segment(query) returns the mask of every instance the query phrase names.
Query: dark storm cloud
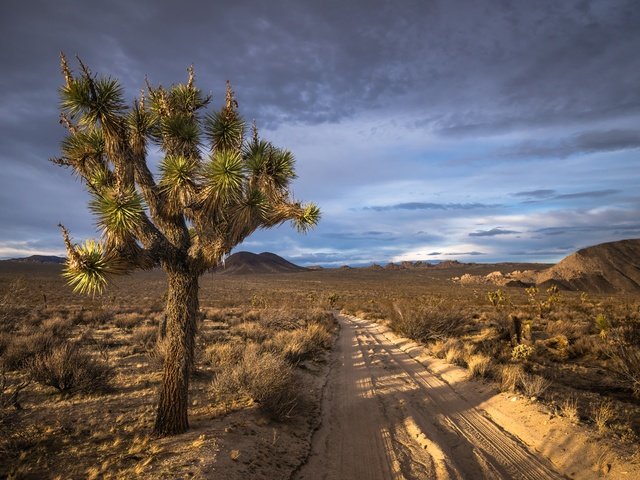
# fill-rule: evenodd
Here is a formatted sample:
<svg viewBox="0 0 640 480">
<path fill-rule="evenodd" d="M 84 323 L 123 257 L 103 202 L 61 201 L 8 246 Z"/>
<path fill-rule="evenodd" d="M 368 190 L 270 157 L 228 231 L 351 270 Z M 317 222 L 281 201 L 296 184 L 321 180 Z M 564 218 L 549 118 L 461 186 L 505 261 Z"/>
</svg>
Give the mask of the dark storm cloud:
<svg viewBox="0 0 640 480">
<path fill-rule="evenodd" d="M 640 28 L 640 10 L 634 0 L 512 2 L 493 0 L 458 2 L 410 0 L 399 2 L 380 0 L 272 1 L 171 2 L 114 0 L 108 2 L 3 0 L 0 5 L 0 64 L 3 70 L 0 80 L 0 162 L 4 170 L 0 180 L 0 242 L 50 238 L 50 248 L 63 248 L 55 225 L 62 220 L 79 239 L 91 233 L 95 226 L 86 212 L 86 195 L 68 171 L 49 165 L 47 159 L 58 154 L 63 131 L 58 123 L 59 50 L 65 51 L 76 69 L 73 57 L 77 52 L 94 72 L 120 78 L 129 100 L 138 94 L 147 74 L 151 83 L 168 85 L 186 78 L 186 67 L 193 62 L 200 87 L 213 93 L 213 105 L 221 104 L 225 79 L 232 80 L 244 116 L 256 119 L 261 128 L 301 126 L 312 128 L 361 119 L 387 119 L 401 130 L 448 141 L 558 126 L 559 131 L 571 124 L 571 129 L 531 143 L 524 134 L 502 144 L 499 155 L 515 158 L 564 158 L 588 153 L 634 151 L 640 144 L 636 121 L 640 111 Z M 487 188 L 483 183 L 441 203 L 407 202 L 384 205 L 387 201 L 370 197 L 352 205 L 374 204 L 369 210 L 422 214 L 455 211 L 472 213 L 502 207 L 477 194 Z M 402 179 L 424 171 L 394 153 L 399 149 L 392 130 L 383 126 L 371 133 L 371 140 L 396 161 L 392 174 Z M 561 197 L 574 188 L 554 182 L 551 189 L 530 190 L 525 179 L 512 187 L 519 197 L 534 199 Z M 339 166 L 348 187 L 365 186 L 363 178 L 384 171 L 374 159 L 365 172 L 346 161 Z M 363 139 L 335 127 L 314 148 L 321 153 L 337 133 L 345 136 L 345 150 L 360 147 Z M 390 226 L 361 224 L 365 232 L 334 241 L 371 243 L 386 236 L 371 233 Z M 320 159 L 314 172 L 313 185 L 331 185 L 337 174 Z M 613 191 L 617 184 L 575 187 L 588 193 Z M 568 193 L 563 202 L 579 200 L 579 193 Z M 442 172 L 443 182 L 461 172 Z M 419 153 L 423 166 L 432 160 Z M 309 245 L 319 241 L 311 236 L 304 240 Z M 293 134 L 286 144 L 300 140 Z"/>
<path fill-rule="evenodd" d="M 496 204 L 468 203 L 440 203 L 418 202 L 407 202 L 392 205 L 380 206 L 372 206 L 364 207 L 364 210 L 384 211 L 395 210 L 468 210 L 494 208 L 501 206 Z"/>
<path fill-rule="evenodd" d="M 488 230 L 481 230 L 467 234 L 471 237 L 491 237 L 501 235 L 506 235 L 522 233 L 518 231 L 499 228 L 495 228 Z"/>
</svg>

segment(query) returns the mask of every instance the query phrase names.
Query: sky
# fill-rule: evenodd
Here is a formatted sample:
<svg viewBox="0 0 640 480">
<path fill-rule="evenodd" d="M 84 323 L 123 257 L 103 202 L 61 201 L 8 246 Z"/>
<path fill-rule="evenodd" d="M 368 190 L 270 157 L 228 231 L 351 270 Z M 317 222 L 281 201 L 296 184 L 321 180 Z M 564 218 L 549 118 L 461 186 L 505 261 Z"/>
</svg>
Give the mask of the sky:
<svg viewBox="0 0 640 480">
<path fill-rule="evenodd" d="M 3 0 L 0 4 L 0 258 L 65 253 L 57 224 L 63 221 L 76 241 L 98 235 L 81 183 L 70 172 L 47 161 L 58 155 L 64 129 L 58 124 L 59 52 L 80 56 L 93 72 L 119 78 L 130 100 L 138 95 L 146 76 L 153 85 L 186 81 L 186 68 L 193 63 L 199 87 L 212 94 L 215 108 L 222 104 L 226 79 L 231 80 L 244 117 L 256 120 L 262 137 L 295 153 L 298 177 L 292 188 L 296 198 L 317 203 L 324 214 L 317 228 L 302 236 L 289 226 L 256 233 L 234 250 L 271 251 L 299 264 L 332 266 L 409 261 L 459 260 L 469 262 L 524 261 L 555 262 L 581 247 L 640 236 L 640 5 L 635 1 L 480 0 L 456 1 L 400 0 L 180 1 L 138 0 L 87 1 Z"/>
</svg>

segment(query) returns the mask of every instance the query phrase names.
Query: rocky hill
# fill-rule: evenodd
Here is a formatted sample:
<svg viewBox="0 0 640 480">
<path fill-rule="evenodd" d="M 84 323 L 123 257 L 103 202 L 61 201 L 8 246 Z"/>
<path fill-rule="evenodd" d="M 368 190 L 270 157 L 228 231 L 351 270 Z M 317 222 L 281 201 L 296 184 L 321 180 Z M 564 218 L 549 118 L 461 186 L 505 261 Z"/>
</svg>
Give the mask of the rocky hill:
<svg viewBox="0 0 640 480">
<path fill-rule="evenodd" d="M 57 256 L 47 255 L 31 255 L 33 256 L 19 258 L 15 258 L 4 260 L 8 262 L 33 263 L 40 264 L 44 263 L 49 264 L 62 264 L 66 262 L 66 258 Z"/>
<path fill-rule="evenodd" d="M 542 287 L 553 284 L 565 289 L 598 293 L 612 293 L 617 292 L 640 293 L 640 239 L 634 239 L 605 243 L 583 249 L 571 254 L 554 266 L 537 274 L 536 283 Z"/>
<path fill-rule="evenodd" d="M 265 252 L 258 254 L 243 251 L 235 253 L 228 257 L 225 262 L 217 267 L 214 271 L 219 274 L 257 274 L 298 272 L 307 270 L 306 268 L 298 266 L 273 253 Z"/>
</svg>

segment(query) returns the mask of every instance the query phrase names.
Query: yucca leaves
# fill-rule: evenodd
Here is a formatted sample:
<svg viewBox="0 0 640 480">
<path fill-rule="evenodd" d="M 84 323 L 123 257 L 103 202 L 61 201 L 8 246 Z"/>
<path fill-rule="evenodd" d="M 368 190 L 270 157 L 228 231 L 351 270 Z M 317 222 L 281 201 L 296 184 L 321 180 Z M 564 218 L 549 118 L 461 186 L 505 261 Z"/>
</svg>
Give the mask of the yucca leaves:
<svg viewBox="0 0 640 480">
<path fill-rule="evenodd" d="M 90 171 L 87 175 L 87 181 L 95 192 L 100 192 L 107 188 L 111 187 L 113 180 L 113 173 L 104 165 L 98 165 Z"/>
<path fill-rule="evenodd" d="M 240 198 L 242 194 L 245 181 L 244 163 L 240 152 L 235 150 L 218 150 L 210 157 L 210 161 L 204 165 L 202 176 L 202 199 L 204 204 L 210 208 L 216 209 L 220 206 Z"/>
<path fill-rule="evenodd" d="M 124 191 L 119 191 L 114 188 L 107 188 L 95 195 L 89 206 L 90 210 L 98 217 L 98 225 L 103 231 L 106 237 L 111 240 L 115 240 L 117 243 L 132 235 L 139 224 L 141 216 L 144 211 L 143 203 L 141 197 L 133 188 L 129 188 Z"/>
<path fill-rule="evenodd" d="M 175 211 L 178 207 L 183 207 L 189 204 L 196 192 L 196 176 L 199 166 L 199 161 L 181 156 L 173 156 L 171 155 L 164 158 L 160 164 L 159 169 L 161 174 L 161 178 L 159 184 L 160 189 L 166 196 Z"/>
<path fill-rule="evenodd" d="M 267 200 L 260 190 L 256 189 L 249 189 L 243 197 L 233 208 L 230 220 L 234 227 L 242 229 L 255 226 L 262 222 L 267 213 L 269 205 Z"/>
<path fill-rule="evenodd" d="M 191 85 L 187 84 L 179 84 L 172 87 L 169 93 L 169 104 L 171 108 L 185 114 L 194 115 L 199 110 L 206 106 L 210 102 L 210 97 L 204 97 L 199 89 L 195 88 Z"/>
<path fill-rule="evenodd" d="M 289 151 L 280 149 L 275 149 L 273 153 L 270 157 L 268 168 L 268 174 L 278 189 L 283 189 L 287 188 L 291 180 L 295 179 L 296 177 L 294 168 L 295 162 L 293 154 Z"/>
<path fill-rule="evenodd" d="M 160 122 L 160 133 L 164 148 L 167 153 L 175 155 L 185 154 L 198 155 L 199 135 L 199 125 L 195 120 L 183 114 L 176 114 L 163 117 Z"/>
<path fill-rule="evenodd" d="M 68 135 L 62 142 L 61 149 L 64 156 L 69 160 L 75 163 L 82 162 L 88 159 L 100 159 L 104 153 L 105 144 L 102 130 L 98 128 L 91 128 L 84 130 L 76 131 Z"/>
<path fill-rule="evenodd" d="M 293 223 L 296 228 L 299 232 L 304 233 L 313 227 L 316 226 L 319 221 L 321 216 L 320 210 L 314 203 L 310 203 L 300 209 L 297 213 L 293 218 Z"/>
<path fill-rule="evenodd" d="M 236 150 L 240 148 L 243 141 L 245 126 L 245 122 L 237 115 L 235 111 L 224 109 L 222 111 L 207 115 L 204 120 L 204 132 L 206 137 L 210 142 L 213 150 Z"/>
<path fill-rule="evenodd" d="M 88 75 L 72 79 L 69 84 L 62 87 L 60 92 L 62 109 L 74 116 L 79 116 L 79 122 L 81 126 L 91 126 L 99 123 L 106 124 L 115 122 L 121 112 L 125 110 L 122 89 L 117 81 L 108 77 L 94 79 Z"/>
<path fill-rule="evenodd" d="M 271 195 L 285 192 L 291 181 L 296 178 L 295 171 L 295 161 L 292 153 L 286 150 L 276 148 L 268 142 L 260 140 L 249 145 L 245 152 L 245 157 L 247 162 L 247 166 L 252 178 L 252 183 L 258 185 Z"/>
<path fill-rule="evenodd" d="M 103 244 L 92 239 L 86 240 L 84 244 L 71 247 L 74 249 L 73 254 L 69 254 L 63 273 L 69 285 L 73 287 L 73 291 L 78 293 L 95 295 L 96 293 L 101 294 L 108 282 L 109 276 L 121 274 L 125 271 L 124 267 L 115 255 L 106 252 Z"/>
</svg>

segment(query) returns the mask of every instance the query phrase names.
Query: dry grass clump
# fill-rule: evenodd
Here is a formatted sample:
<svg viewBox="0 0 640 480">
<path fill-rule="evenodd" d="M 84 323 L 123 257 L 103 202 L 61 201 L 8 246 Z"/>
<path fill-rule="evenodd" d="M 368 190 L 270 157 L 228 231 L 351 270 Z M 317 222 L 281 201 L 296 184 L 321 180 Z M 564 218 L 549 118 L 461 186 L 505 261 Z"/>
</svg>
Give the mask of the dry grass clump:
<svg viewBox="0 0 640 480">
<path fill-rule="evenodd" d="M 154 325 L 141 325 L 133 331 L 129 339 L 134 353 L 145 353 L 153 350 L 157 341 L 158 327 Z"/>
<path fill-rule="evenodd" d="M 53 335 L 57 337 L 67 336 L 70 332 L 73 326 L 73 324 L 70 318 L 64 318 L 58 315 L 43 320 L 40 328 L 45 332 L 49 332 Z"/>
<path fill-rule="evenodd" d="M 38 355 L 27 364 L 28 373 L 33 380 L 43 385 L 52 387 L 65 394 L 80 391 L 86 392 L 105 391 L 109 389 L 110 381 L 113 376 L 113 371 L 106 362 L 94 358 L 82 350 L 76 342 L 66 342 L 55 346 L 49 351 Z"/>
<path fill-rule="evenodd" d="M 607 347 L 607 353 L 613 361 L 614 367 L 616 371 L 636 397 L 640 399 L 640 320 L 636 319 L 631 319 L 624 324 L 611 330 L 609 334 L 610 341 Z"/>
<path fill-rule="evenodd" d="M 7 344 L 0 360 L 4 368 L 8 371 L 13 371 L 21 369 L 33 358 L 47 353 L 62 340 L 49 331 L 37 331 L 33 333 L 25 335 L 13 335 L 7 340 Z"/>
<path fill-rule="evenodd" d="M 237 364 L 241 361 L 245 345 L 242 343 L 235 341 L 228 342 L 218 342 L 206 347 L 205 354 L 206 361 L 215 368 L 228 368 Z"/>
<path fill-rule="evenodd" d="M 465 357 L 465 350 L 463 344 L 459 339 L 455 339 L 451 338 L 446 341 L 444 346 L 445 350 L 444 358 L 448 363 L 455 364 L 461 366 L 466 366 Z"/>
<path fill-rule="evenodd" d="M 323 324 L 311 323 L 302 328 L 290 331 L 284 331 L 278 332 L 268 344 L 271 348 L 280 353 L 291 363 L 296 364 L 306 359 L 314 357 L 324 350 L 331 347 L 332 341 L 332 335 Z"/>
<path fill-rule="evenodd" d="M 467 367 L 472 378 L 485 378 L 491 375 L 492 359 L 486 355 L 482 354 L 472 354 L 467 359 Z"/>
<path fill-rule="evenodd" d="M 388 309 L 392 328 L 401 334 L 417 341 L 424 342 L 446 338 L 459 333 L 466 320 L 461 310 L 454 304 L 439 299 L 428 303 L 421 303 L 415 304 L 407 302 L 396 302 Z"/>
<path fill-rule="evenodd" d="M 230 332 L 233 335 L 239 336 L 245 341 L 252 341 L 258 343 L 264 342 L 270 335 L 269 330 L 263 325 L 255 321 L 250 321 L 238 324 L 231 327 Z"/>
<path fill-rule="evenodd" d="M 522 373 L 519 377 L 519 384 L 524 395 L 531 398 L 541 398 L 547 389 L 551 386 L 551 382 L 538 375 Z"/>
<path fill-rule="evenodd" d="M 128 313 L 122 313 L 118 314 L 113 317 L 113 324 L 118 328 L 128 331 L 132 330 L 135 327 L 142 324 L 146 317 L 139 313 L 132 312 Z"/>
<path fill-rule="evenodd" d="M 501 391 L 506 392 L 515 392 L 518 386 L 519 380 L 524 372 L 522 365 L 518 364 L 508 364 L 502 366 L 500 370 L 499 377 L 500 384 L 499 387 Z"/>
<path fill-rule="evenodd" d="M 437 358 L 441 358 L 441 359 L 445 357 L 447 349 L 447 343 L 444 341 L 440 340 L 436 340 L 435 342 L 430 345 L 429 349 L 432 355 L 436 357 Z"/>
<path fill-rule="evenodd" d="M 560 405 L 560 411 L 562 415 L 574 424 L 578 424 L 580 420 L 578 406 L 578 401 L 576 396 L 571 396 L 564 399 Z"/>
<path fill-rule="evenodd" d="M 604 433 L 607 431 L 609 424 L 615 417 L 615 410 L 613 404 L 610 400 L 606 400 L 592 407 L 592 418 L 600 433 Z"/>
<path fill-rule="evenodd" d="M 298 402 L 297 383 L 293 369 L 283 357 L 267 351 L 263 351 L 258 345 L 250 344 L 245 350 L 239 362 L 226 364 L 217 374 L 211 386 L 211 391 L 217 399 L 227 400 L 235 398 L 240 394 L 249 398 L 258 404 L 260 409 L 273 419 L 281 420 L 289 416 Z"/>
</svg>

